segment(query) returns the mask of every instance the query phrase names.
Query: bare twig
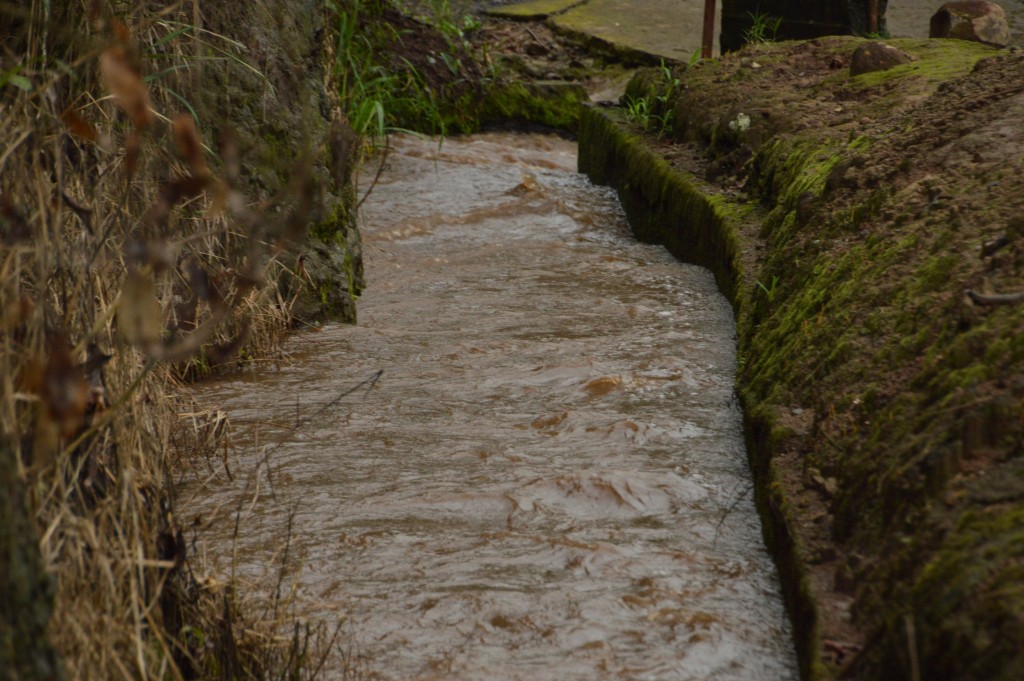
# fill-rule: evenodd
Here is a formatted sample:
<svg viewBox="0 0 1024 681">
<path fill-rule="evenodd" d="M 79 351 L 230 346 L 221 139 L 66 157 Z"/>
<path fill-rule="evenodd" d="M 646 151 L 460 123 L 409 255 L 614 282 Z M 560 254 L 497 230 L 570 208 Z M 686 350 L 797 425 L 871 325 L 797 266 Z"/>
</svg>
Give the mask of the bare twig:
<svg viewBox="0 0 1024 681">
<path fill-rule="evenodd" d="M 752 482 L 745 486 L 743 490 L 739 494 L 726 509 L 722 514 L 715 528 L 715 534 L 713 543 L 713 547 L 717 546 L 717 542 L 721 528 L 727 518 L 738 506 L 754 488 L 754 483 Z"/>
<path fill-rule="evenodd" d="M 972 290 L 967 290 L 966 295 L 976 304 L 986 306 L 1011 305 L 1024 301 L 1024 291 L 1014 293 L 1002 294 L 984 294 L 976 292 Z"/>
<path fill-rule="evenodd" d="M 388 157 L 390 150 L 390 136 L 385 136 L 385 147 L 381 155 L 381 159 L 374 177 L 369 187 L 356 205 L 356 210 L 362 207 L 363 203 L 367 200 L 378 183 L 380 178 L 385 170 Z"/>
</svg>

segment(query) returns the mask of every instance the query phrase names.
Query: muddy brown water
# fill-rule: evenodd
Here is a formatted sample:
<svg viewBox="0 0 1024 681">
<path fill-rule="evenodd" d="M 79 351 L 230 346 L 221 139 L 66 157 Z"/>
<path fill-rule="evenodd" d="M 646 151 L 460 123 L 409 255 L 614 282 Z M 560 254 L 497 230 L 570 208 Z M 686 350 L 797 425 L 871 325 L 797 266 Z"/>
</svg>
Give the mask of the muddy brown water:
<svg viewBox="0 0 1024 681">
<path fill-rule="evenodd" d="M 289 363 L 201 385 L 195 397 L 204 407 L 224 409 L 232 421 L 232 481 L 222 474 L 186 491 L 183 508 L 207 520 L 200 537 L 211 562 L 225 572 L 233 554 L 243 575 L 269 574 L 287 539 L 297 587 L 297 611 L 305 617 L 345 621 L 345 648 L 360 655 L 360 676 L 373 679 L 563 680 L 644 679 L 783 680 L 798 676 L 774 569 L 762 544 L 733 389 L 735 358 L 732 311 L 706 270 L 674 261 L 662 248 L 635 242 L 613 194 L 575 173 L 575 146 L 546 136 L 486 135 L 445 141 L 401 139 L 362 214 L 369 286 L 359 305 L 359 326 L 333 326 L 297 335 L 288 343 Z M 243 499 L 244 511 L 235 548 L 231 518 Z"/>
</svg>

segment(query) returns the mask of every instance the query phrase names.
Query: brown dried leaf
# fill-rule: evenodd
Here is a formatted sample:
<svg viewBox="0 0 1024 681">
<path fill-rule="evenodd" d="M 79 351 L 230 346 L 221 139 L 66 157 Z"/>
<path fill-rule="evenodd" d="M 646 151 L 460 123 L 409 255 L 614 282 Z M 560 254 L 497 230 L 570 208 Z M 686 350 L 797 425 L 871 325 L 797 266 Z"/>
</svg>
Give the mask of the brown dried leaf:
<svg viewBox="0 0 1024 681">
<path fill-rule="evenodd" d="M 317 186 L 312 176 L 310 164 L 304 164 L 297 169 L 292 185 L 297 201 L 293 210 L 285 220 L 280 236 L 286 244 L 295 244 L 305 236 L 312 218 Z"/>
<path fill-rule="evenodd" d="M 210 180 L 206 177 L 186 176 L 166 182 L 161 188 L 159 197 L 149 209 L 146 216 L 146 223 L 153 226 L 161 226 L 165 224 L 173 208 L 179 201 L 192 199 L 200 195 L 205 189 Z"/>
<path fill-rule="evenodd" d="M 328 166 L 337 186 L 342 187 L 347 186 L 352 174 L 358 166 L 358 158 L 360 138 L 352 129 L 348 123 L 339 118 L 335 118 L 330 128 Z"/>
<path fill-rule="evenodd" d="M 175 139 L 179 153 L 188 163 L 194 175 L 206 178 L 210 173 L 203 154 L 202 144 L 195 126 L 194 120 L 190 115 L 181 114 L 172 122 L 172 133 Z"/>
<path fill-rule="evenodd" d="M 127 44 L 130 42 L 130 32 L 127 26 L 120 21 L 114 20 L 112 23 L 112 28 L 115 36 L 120 43 Z"/>
<path fill-rule="evenodd" d="M 88 141 L 95 143 L 98 138 L 98 134 L 95 128 L 88 122 L 83 119 L 73 108 L 69 107 L 61 114 L 61 118 L 65 125 L 72 134 Z"/>
<path fill-rule="evenodd" d="M 210 206 L 208 212 L 211 217 L 217 217 L 223 214 L 226 210 L 230 202 L 232 190 L 227 182 L 218 178 L 213 181 L 213 185 L 210 189 L 212 194 Z"/>
<path fill-rule="evenodd" d="M 125 168 L 129 176 L 133 176 L 138 164 L 138 156 L 140 144 L 140 135 L 136 132 L 132 132 L 127 136 L 125 144 L 126 151 L 125 156 Z"/>
<path fill-rule="evenodd" d="M 190 286 L 196 298 L 200 300 L 207 301 L 213 300 L 215 296 L 219 298 L 219 293 L 215 293 L 209 277 L 206 271 L 194 260 L 190 259 L 186 265 Z"/>
<path fill-rule="evenodd" d="M 41 397 L 51 418 L 59 425 L 63 436 L 69 438 L 82 424 L 89 398 L 89 387 L 81 367 L 76 365 L 71 356 L 69 343 L 63 334 L 58 334 L 51 343 L 47 360 L 43 371 Z"/>
<path fill-rule="evenodd" d="M 147 273 L 137 270 L 129 274 L 122 289 L 117 312 L 118 328 L 128 342 L 150 354 L 155 354 L 160 345 L 161 335 L 164 327 L 162 309 L 156 297 L 152 277 Z"/>
<path fill-rule="evenodd" d="M 219 140 L 220 144 L 220 156 L 224 166 L 224 173 L 228 182 L 233 185 L 237 184 L 240 176 L 241 166 L 239 150 L 236 136 L 233 129 L 229 127 L 224 127 L 220 132 Z"/>
<path fill-rule="evenodd" d="M 17 304 L 11 305 L 0 315 L 0 331 L 9 332 L 13 330 L 28 320 L 34 311 L 34 306 L 30 298 L 26 295 L 22 295 Z"/>
<path fill-rule="evenodd" d="M 4 218 L 0 222 L 0 242 L 12 245 L 30 239 L 32 235 L 30 226 L 22 214 L 13 204 L 7 195 L 0 195 L 0 217 Z"/>
<path fill-rule="evenodd" d="M 177 261 L 178 248 L 177 244 L 160 239 L 155 239 L 146 243 L 145 248 L 146 261 L 155 273 L 160 273 L 172 268 Z"/>
<path fill-rule="evenodd" d="M 205 190 L 209 180 L 207 177 L 195 176 L 187 176 L 168 181 L 161 189 L 161 199 L 165 201 L 172 207 L 180 201 L 186 200 L 190 200 L 198 196 Z"/>
<path fill-rule="evenodd" d="M 114 97 L 115 102 L 130 118 L 137 129 L 143 129 L 149 126 L 153 120 L 148 91 L 139 71 L 132 65 L 125 47 L 117 44 L 104 49 L 99 58 L 100 73 L 106 87 Z"/>
<path fill-rule="evenodd" d="M 247 323 L 235 337 L 224 343 L 218 344 L 208 349 L 207 355 L 213 363 L 218 364 L 229 362 L 235 359 L 247 339 L 250 330 Z"/>
</svg>

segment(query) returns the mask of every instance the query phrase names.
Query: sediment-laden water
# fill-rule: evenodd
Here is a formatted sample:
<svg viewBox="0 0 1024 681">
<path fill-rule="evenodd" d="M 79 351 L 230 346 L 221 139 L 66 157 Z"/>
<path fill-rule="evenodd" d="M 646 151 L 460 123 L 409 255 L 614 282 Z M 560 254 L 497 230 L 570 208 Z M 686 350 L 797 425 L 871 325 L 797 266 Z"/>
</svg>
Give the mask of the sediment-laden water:
<svg viewBox="0 0 1024 681">
<path fill-rule="evenodd" d="M 186 491 L 186 511 L 203 516 L 208 555 L 226 570 L 232 554 L 233 514 L 243 498 L 245 511 L 237 542 L 238 569 L 259 576 L 290 536 L 290 558 L 300 563 L 298 605 L 305 616 L 346 620 L 347 648 L 360 654 L 362 676 L 376 679 L 555 680 L 647 679 L 782 680 L 797 677 L 774 569 L 762 545 L 733 390 L 735 357 L 733 316 L 707 270 L 675 262 L 663 249 L 634 241 L 613 194 L 575 174 L 575 149 L 569 141 L 539 136 L 484 135 L 466 139 L 400 140 L 363 211 L 369 287 L 359 304 L 359 326 L 330 326 L 292 338 L 290 363 L 199 386 L 196 400 L 231 416 L 234 482 L 221 475 Z M 244 473 L 264 461 L 258 481 Z"/>
</svg>

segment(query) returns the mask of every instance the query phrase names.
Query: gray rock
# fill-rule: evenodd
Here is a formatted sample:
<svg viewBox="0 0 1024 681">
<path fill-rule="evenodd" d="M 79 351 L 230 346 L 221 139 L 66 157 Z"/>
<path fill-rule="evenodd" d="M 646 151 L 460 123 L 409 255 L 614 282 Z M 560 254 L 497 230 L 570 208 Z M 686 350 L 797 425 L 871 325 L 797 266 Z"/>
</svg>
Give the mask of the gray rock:
<svg viewBox="0 0 1024 681">
<path fill-rule="evenodd" d="M 853 77 L 861 74 L 884 70 L 912 61 L 912 57 L 907 53 L 897 48 L 882 42 L 869 42 L 856 48 L 851 57 L 850 72 Z"/>
<path fill-rule="evenodd" d="M 943 4 L 931 18 L 929 38 L 950 38 L 974 41 L 998 47 L 1004 47 L 1010 42 L 1010 31 L 1003 8 L 996 4 L 985 0 L 968 0 Z"/>
</svg>

